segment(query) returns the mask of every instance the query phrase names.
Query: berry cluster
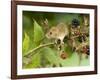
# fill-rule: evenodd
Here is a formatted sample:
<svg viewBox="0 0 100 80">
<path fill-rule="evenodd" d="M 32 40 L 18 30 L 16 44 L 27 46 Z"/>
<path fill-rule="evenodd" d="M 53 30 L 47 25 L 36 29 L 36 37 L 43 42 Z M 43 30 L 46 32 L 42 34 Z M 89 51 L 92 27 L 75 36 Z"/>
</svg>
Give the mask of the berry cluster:
<svg viewBox="0 0 100 80">
<path fill-rule="evenodd" d="M 83 53 L 87 53 L 85 54 L 89 55 L 90 50 L 88 45 L 87 45 L 83 47 Z"/>
<path fill-rule="evenodd" d="M 80 23 L 81 22 L 77 19 L 73 19 L 71 23 L 71 28 L 70 26 L 71 29 L 69 38 L 68 36 L 66 36 L 64 37 L 63 42 L 65 43 L 69 40 L 70 40 L 69 45 L 71 42 L 72 51 L 74 51 L 75 53 L 75 51 L 79 53 L 80 52 L 84 53 L 88 55 L 89 55 L 90 51 L 89 46 L 89 44 L 84 45 L 84 43 L 87 43 L 87 38 L 89 37 L 89 33 L 84 32 L 86 31 L 81 32 L 81 29 L 82 31 L 83 27 L 78 27 L 81 26 Z M 60 57 L 63 59 L 66 59 L 68 56 L 67 52 L 64 52 L 64 51 L 60 53 Z M 59 40 L 58 39 L 57 44 L 60 44 L 62 42 Z M 60 50 L 62 50 L 61 48 Z M 86 29 L 87 29 L 87 28 L 86 27 Z"/>
<path fill-rule="evenodd" d="M 78 50 L 77 50 L 78 52 L 86 53 L 87 55 L 89 55 L 89 44 L 86 45 L 83 45 L 83 43 L 87 43 L 87 37 L 89 37 L 89 33 L 86 33 L 83 31 L 82 33 L 80 30 L 82 30 L 83 29 L 83 27 L 77 27 L 82 25 L 80 25 L 80 23 L 78 19 L 73 19 L 71 24 L 72 26 L 71 26 L 71 32 L 72 34 L 69 36 L 72 37 L 72 40 L 73 42 L 72 42 L 72 49 L 73 49 L 73 51 L 76 51 L 76 48 L 79 47 Z M 74 46 L 73 43 L 74 43 Z M 77 43 L 77 42 L 79 42 Z M 87 29 L 87 28 L 86 28 Z M 78 44 L 79 43 L 79 44 Z M 76 45 L 77 45 L 77 46 Z M 75 46 L 76 46 L 76 47 Z M 83 47 L 84 46 L 84 47 Z M 81 51 L 82 50 L 82 51 Z"/>
</svg>

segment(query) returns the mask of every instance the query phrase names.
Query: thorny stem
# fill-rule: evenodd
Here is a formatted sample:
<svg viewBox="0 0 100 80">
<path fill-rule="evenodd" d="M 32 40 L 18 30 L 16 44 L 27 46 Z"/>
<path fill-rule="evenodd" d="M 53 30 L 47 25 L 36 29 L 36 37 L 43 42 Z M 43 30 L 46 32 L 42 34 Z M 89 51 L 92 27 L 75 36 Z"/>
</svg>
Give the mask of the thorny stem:
<svg viewBox="0 0 100 80">
<path fill-rule="evenodd" d="M 80 65 L 82 58 L 82 54 L 79 53 L 79 65 Z"/>
<path fill-rule="evenodd" d="M 88 44 L 88 42 L 84 42 L 75 49 L 78 50 L 84 46 Z M 83 55 L 79 53 L 79 64 L 80 66 L 82 56 Z"/>
<path fill-rule="evenodd" d="M 88 42 L 83 42 L 83 43 L 79 45 L 76 49 L 76 51 L 83 47 L 84 46 L 88 44 Z"/>
<path fill-rule="evenodd" d="M 40 45 L 37 47 L 33 49 L 26 53 L 27 54 L 23 56 L 26 57 L 28 57 L 33 55 L 37 53 L 32 53 L 35 51 L 36 51 L 41 48 L 51 45 L 56 44 L 54 43 L 47 43 L 49 44 L 44 44 Z"/>
</svg>

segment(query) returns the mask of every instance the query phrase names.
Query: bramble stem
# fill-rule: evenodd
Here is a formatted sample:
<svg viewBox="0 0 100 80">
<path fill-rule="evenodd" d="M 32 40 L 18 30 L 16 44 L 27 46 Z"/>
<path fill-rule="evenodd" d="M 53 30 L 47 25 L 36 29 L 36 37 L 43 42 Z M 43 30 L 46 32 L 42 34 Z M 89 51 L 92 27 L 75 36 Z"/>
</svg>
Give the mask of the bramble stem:
<svg viewBox="0 0 100 80">
<path fill-rule="evenodd" d="M 37 47 L 33 49 L 26 53 L 27 54 L 23 56 L 26 57 L 28 57 L 34 55 L 36 53 L 33 54 L 32 52 L 36 51 L 41 48 L 51 45 L 56 44 L 54 43 L 47 43 L 49 44 L 44 44 L 40 45 Z"/>
</svg>

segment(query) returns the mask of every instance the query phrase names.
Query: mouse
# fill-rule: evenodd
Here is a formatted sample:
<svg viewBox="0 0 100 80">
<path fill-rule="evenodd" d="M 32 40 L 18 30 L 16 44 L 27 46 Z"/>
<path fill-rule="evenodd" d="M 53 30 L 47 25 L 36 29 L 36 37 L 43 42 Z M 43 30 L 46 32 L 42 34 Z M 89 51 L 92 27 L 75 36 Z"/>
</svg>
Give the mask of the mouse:
<svg viewBox="0 0 100 80">
<path fill-rule="evenodd" d="M 69 35 L 69 33 L 68 26 L 64 23 L 60 22 L 62 23 L 57 24 L 56 26 L 52 26 L 46 34 L 46 37 L 49 39 L 59 39 L 62 43 L 64 38 L 64 37 Z"/>
<path fill-rule="evenodd" d="M 62 22 L 61 22 L 55 26 L 52 26 L 48 31 L 46 34 L 46 37 L 49 39 L 54 39 L 56 44 L 58 44 L 58 48 L 59 46 L 58 50 L 61 50 L 64 45 L 64 41 L 63 41 L 66 36 L 69 36 L 69 32 L 68 25 Z"/>
</svg>

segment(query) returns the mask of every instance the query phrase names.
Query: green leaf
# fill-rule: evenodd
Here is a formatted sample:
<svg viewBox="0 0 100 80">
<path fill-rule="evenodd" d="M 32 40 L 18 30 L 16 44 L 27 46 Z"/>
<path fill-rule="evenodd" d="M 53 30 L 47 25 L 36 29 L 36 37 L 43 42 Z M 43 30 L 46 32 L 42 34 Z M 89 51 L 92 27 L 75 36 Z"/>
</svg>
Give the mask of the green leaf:
<svg viewBox="0 0 100 80">
<path fill-rule="evenodd" d="M 82 59 L 80 65 L 81 66 L 88 66 L 90 63 L 90 57 L 88 56 L 87 58 L 85 54 L 82 55 Z"/>
<path fill-rule="evenodd" d="M 25 37 L 22 44 L 23 46 L 23 54 L 24 54 L 28 51 L 29 47 L 29 43 L 30 41 L 29 37 L 25 31 L 24 35 L 25 33 Z"/>
<path fill-rule="evenodd" d="M 34 42 L 37 42 L 43 39 L 44 37 L 44 33 L 41 26 L 34 20 Z"/>
<path fill-rule="evenodd" d="M 77 53 L 73 53 L 70 57 L 64 60 L 63 59 L 59 59 L 61 64 L 63 65 L 61 66 L 79 66 L 79 59 L 80 61 L 79 56 Z"/>
<path fill-rule="evenodd" d="M 48 61 L 50 62 L 48 63 L 55 64 L 56 66 L 59 65 L 59 61 L 57 55 L 56 57 L 56 52 L 52 49 L 48 47 L 46 47 L 42 49 L 41 53 L 39 54 L 43 53 L 41 54 L 44 54 L 44 56 L 47 60 Z"/>
<path fill-rule="evenodd" d="M 29 68 L 27 69 L 32 68 L 39 68 L 40 66 L 40 60 L 41 62 L 40 57 L 41 57 L 39 53 L 36 53 L 30 60 L 29 64 L 25 65 L 24 68 Z"/>
</svg>

